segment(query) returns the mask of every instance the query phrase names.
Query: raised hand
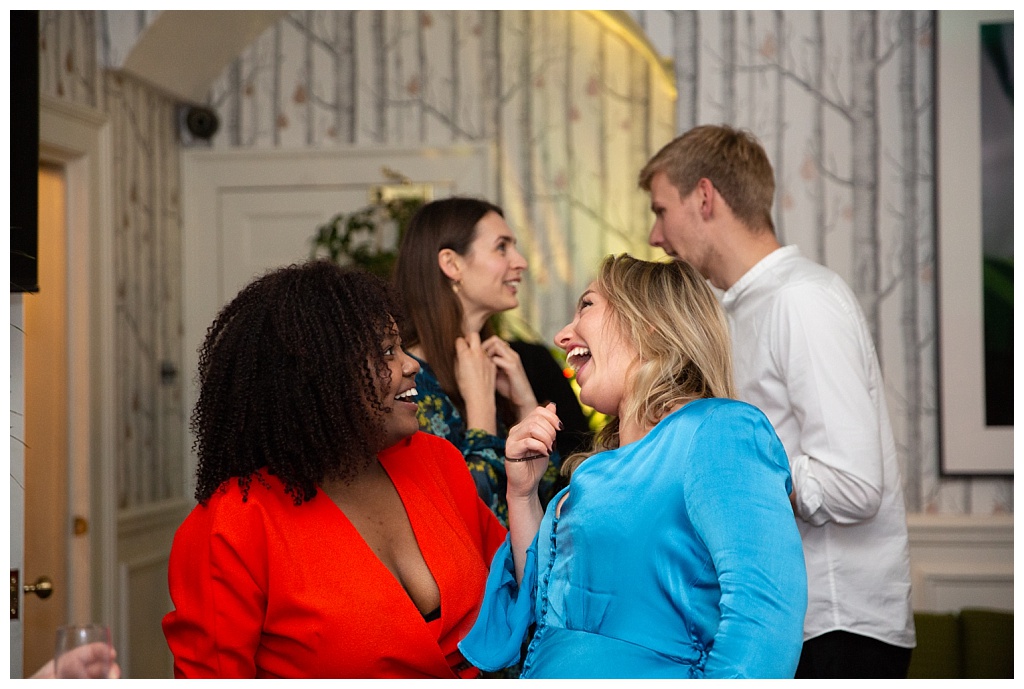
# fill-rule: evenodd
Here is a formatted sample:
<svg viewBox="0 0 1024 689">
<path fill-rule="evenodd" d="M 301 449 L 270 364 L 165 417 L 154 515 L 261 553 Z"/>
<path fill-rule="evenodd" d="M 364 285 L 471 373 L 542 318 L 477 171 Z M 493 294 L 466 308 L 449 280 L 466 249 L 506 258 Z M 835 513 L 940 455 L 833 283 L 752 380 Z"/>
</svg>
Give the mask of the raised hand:
<svg viewBox="0 0 1024 689">
<path fill-rule="evenodd" d="M 561 425 L 553 402 L 543 407 L 536 407 L 517 424 L 510 429 L 506 444 L 506 455 L 505 466 L 507 481 L 506 491 L 509 514 L 509 531 L 517 583 L 522 581 L 526 559 L 526 551 L 536 534 L 544 512 L 536 489 L 547 468 L 555 437 L 555 432 Z"/>
<path fill-rule="evenodd" d="M 532 389 L 519 355 L 507 342 L 497 336 L 492 336 L 482 343 L 482 347 L 497 367 L 497 373 L 495 383 L 497 392 L 508 399 L 515 406 L 517 419 L 523 419 L 538 403 Z"/>
<path fill-rule="evenodd" d="M 507 480 L 507 495 L 510 501 L 517 497 L 532 497 L 537 495 L 537 487 L 547 468 L 550 455 L 552 451 L 557 431 L 561 425 L 554 402 L 542 407 L 537 406 L 518 423 L 510 429 L 505 448 L 505 465 Z"/>
<path fill-rule="evenodd" d="M 471 333 L 465 337 L 456 338 L 455 378 L 466 408 L 466 419 L 467 427 L 481 429 L 493 435 L 497 433 L 497 413 L 494 398 L 494 392 L 496 388 L 497 365 L 483 348 L 478 333 Z"/>
</svg>

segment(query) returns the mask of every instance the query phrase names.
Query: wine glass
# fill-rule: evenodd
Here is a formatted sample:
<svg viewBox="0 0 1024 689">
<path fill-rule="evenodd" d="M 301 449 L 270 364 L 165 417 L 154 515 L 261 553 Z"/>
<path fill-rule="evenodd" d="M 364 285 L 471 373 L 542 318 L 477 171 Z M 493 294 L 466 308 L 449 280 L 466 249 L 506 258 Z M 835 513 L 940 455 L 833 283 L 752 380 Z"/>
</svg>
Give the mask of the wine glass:
<svg viewBox="0 0 1024 689">
<path fill-rule="evenodd" d="M 90 623 L 67 625 L 59 627 L 56 634 L 56 646 L 54 658 L 54 670 L 56 678 L 82 678 L 105 679 L 109 677 L 113 655 L 110 629 L 107 625 Z"/>
</svg>

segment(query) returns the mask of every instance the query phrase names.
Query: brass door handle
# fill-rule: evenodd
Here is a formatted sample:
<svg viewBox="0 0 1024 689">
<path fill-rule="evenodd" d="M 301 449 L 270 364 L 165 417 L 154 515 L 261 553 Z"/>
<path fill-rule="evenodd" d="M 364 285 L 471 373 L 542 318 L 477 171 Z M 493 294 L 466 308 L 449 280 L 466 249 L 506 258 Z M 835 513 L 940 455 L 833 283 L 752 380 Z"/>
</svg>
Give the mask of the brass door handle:
<svg viewBox="0 0 1024 689">
<path fill-rule="evenodd" d="M 45 576 L 39 576 L 34 584 L 24 584 L 23 589 L 26 594 L 31 593 L 35 593 L 39 598 L 44 599 L 48 598 L 53 592 L 53 584 L 50 578 Z"/>
</svg>

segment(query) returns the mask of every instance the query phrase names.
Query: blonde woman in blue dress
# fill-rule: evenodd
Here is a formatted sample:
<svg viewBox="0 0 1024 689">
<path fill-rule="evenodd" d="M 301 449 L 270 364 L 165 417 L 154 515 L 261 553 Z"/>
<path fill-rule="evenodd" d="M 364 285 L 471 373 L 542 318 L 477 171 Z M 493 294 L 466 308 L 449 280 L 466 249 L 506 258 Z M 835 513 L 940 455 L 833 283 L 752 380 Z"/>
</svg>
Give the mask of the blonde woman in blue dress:
<svg viewBox="0 0 1024 689">
<path fill-rule="evenodd" d="M 607 678 L 792 677 L 799 659 L 806 602 L 806 577 L 802 547 L 788 496 L 792 485 L 785 450 L 767 419 L 756 407 L 734 400 L 728 328 L 721 310 L 705 280 L 685 262 L 653 263 L 622 255 L 605 259 L 595 280 L 579 299 L 575 318 L 555 338 L 575 369 L 582 401 L 614 419 L 597 437 L 592 454 L 567 458 L 570 481 L 543 510 L 535 489 L 545 469 L 559 421 L 554 409 L 540 406 L 510 430 L 505 450 L 510 535 L 492 562 L 484 603 L 474 627 L 459 646 L 466 658 L 486 671 L 518 663 L 521 645 L 534 625 L 520 676 L 531 678 Z"/>
</svg>

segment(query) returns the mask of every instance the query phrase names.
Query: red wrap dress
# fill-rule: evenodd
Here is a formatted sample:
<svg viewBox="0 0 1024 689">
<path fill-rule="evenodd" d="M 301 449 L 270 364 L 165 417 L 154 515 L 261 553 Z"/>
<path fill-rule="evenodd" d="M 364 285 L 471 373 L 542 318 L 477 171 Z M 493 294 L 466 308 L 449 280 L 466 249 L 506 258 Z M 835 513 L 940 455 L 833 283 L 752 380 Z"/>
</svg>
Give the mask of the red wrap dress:
<svg viewBox="0 0 1024 689">
<path fill-rule="evenodd" d="M 170 556 L 169 585 L 174 609 L 163 618 L 163 630 L 173 655 L 175 677 L 267 678 L 448 678 L 477 676 L 478 671 L 465 662 L 456 646 L 476 620 L 491 557 L 505 538 L 505 530 L 480 498 L 461 454 L 447 441 L 420 431 L 378 455 L 402 500 L 425 561 L 440 589 L 440 618 L 427 622 L 400 583 L 376 556 L 336 504 L 323 492 L 297 507 L 278 479 L 264 472 L 253 478 L 245 502 L 235 479 L 230 480 L 204 505 L 197 506 L 177 531 Z"/>
</svg>

